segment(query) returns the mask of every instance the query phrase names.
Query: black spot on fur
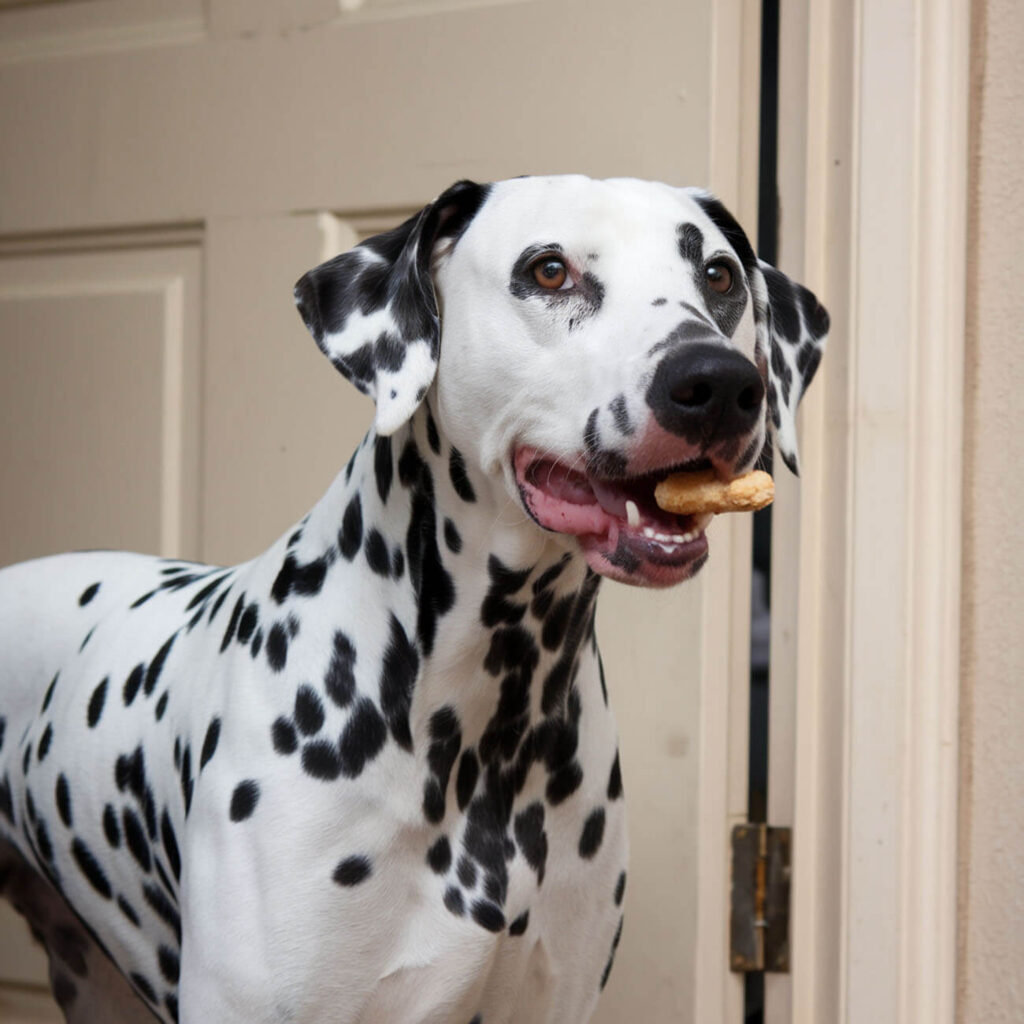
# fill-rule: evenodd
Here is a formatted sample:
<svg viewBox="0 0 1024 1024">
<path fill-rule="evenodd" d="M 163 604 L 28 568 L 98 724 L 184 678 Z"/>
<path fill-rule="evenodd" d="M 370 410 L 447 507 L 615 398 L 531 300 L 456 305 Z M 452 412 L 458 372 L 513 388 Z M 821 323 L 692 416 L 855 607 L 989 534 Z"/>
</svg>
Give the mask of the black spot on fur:
<svg viewBox="0 0 1024 1024">
<path fill-rule="evenodd" d="M 453 554 L 459 554 L 462 549 L 462 539 L 455 523 L 451 519 L 446 518 L 444 524 L 444 533 L 446 545 Z"/>
<path fill-rule="evenodd" d="M 340 776 L 342 769 L 342 763 L 337 746 L 333 743 L 325 740 L 319 740 L 305 744 L 303 748 L 301 762 L 304 771 L 312 777 L 325 781 L 332 781 Z M 281 753 L 288 752 L 282 749 Z"/>
<path fill-rule="evenodd" d="M 172 899 L 176 899 L 176 890 L 174 886 L 162 865 L 157 853 L 154 853 L 154 868 L 161 883 L 165 890 Z"/>
<path fill-rule="evenodd" d="M 793 284 L 787 276 L 767 265 L 761 265 L 768 291 L 774 331 L 792 343 L 798 342 L 800 337 L 800 319 L 795 299 Z"/>
<path fill-rule="evenodd" d="M 325 687 L 328 695 L 337 706 L 344 708 L 351 703 L 355 690 L 354 668 L 356 653 L 352 643 L 344 633 L 337 631 L 334 636 L 334 641 L 332 658 L 325 677 Z"/>
<path fill-rule="evenodd" d="M 249 643 L 257 627 L 259 619 L 258 606 L 254 601 L 246 607 L 242 613 L 238 623 L 238 642 L 244 645 Z"/>
<path fill-rule="evenodd" d="M 546 789 L 546 795 L 549 803 L 553 806 L 557 806 L 574 793 L 581 783 L 583 778 L 583 772 L 578 762 L 573 761 L 556 772 L 550 777 Z"/>
<path fill-rule="evenodd" d="M 424 794 L 422 807 L 425 819 L 433 824 L 439 824 L 444 817 L 446 805 L 445 797 L 436 778 L 429 778 L 424 785 Z"/>
<path fill-rule="evenodd" d="M 367 561 L 372 571 L 381 576 L 386 578 L 390 576 L 391 571 L 390 554 L 386 540 L 379 530 L 372 528 L 367 534 L 366 539 L 365 550 Z"/>
<path fill-rule="evenodd" d="M 428 658 L 432 651 L 439 618 L 451 610 L 455 602 L 455 588 L 451 575 L 443 565 L 437 540 L 437 516 L 435 507 L 433 478 L 429 468 L 421 458 L 414 442 L 408 441 L 399 460 L 399 480 L 410 489 L 412 496 L 410 521 L 406 539 L 406 546 L 410 575 L 417 600 L 417 634 L 422 654 Z"/>
<path fill-rule="evenodd" d="M 119 755 L 115 763 L 115 782 L 119 791 L 129 791 L 141 801 L 145 795 L 146 787 L 145 762 L 142 746 L 138 745 L 130 755 Z"/>
<path fill-rule="evenodd" d="M 121 840 L 121 835 L 116 811 L 112 804 L 105 804 L 102 820 L 104 832 L 108 843 L 112 848 L 119 848 Z"/>
<path fill-rule="evenodd" d="M 352 561 L 361 546 L 363 533 L 363 520 L 360 497 L 358 493 L 351 498 L 343 516 L 342 525 L 338 535 L 338 542 L 341 553 L 346 560 Z"/>
<path fill-rule="evenodd" d="M 49 751 L 52 742 L 53 734 L 52 724 L 48 723 L 45 728 L 38 744 L 37 751 L 37 758 L 40 763 L 45 759 Z"/>
<path fill-rule="evenodd" d="M 94 728 L 100 719 L 104 706 L 109 678 L 105 678 L 97 686 L 93 692 L 88 705 L 87 714 L 87 723 L 90 728 Z"/>
<path fill-rule="evenodd" d="M 180 963 L 178 955 L 175 951 L 165 945 L 161 945 L 158 950 L 158 960 L 161 972 L 165 980 L 175 986 L 178 982 L 180 974 Z"/>
<path fill-rule="evenodd" d="M 123 828 L 127 847 L 138 864 L 145 871 L 150 871 L 152 866 L 151 852 L 142 823 L 136 814 L 129 808 L 125 808 L 122 815 Z"/>
<path fill-rule="evenodd" d="M 42 860 L 48 863 L 52 863 L 53 859 L 53 848 L 44 822 L 40 820 L 36 824 L 35 831 L 37 847 Z"/>
<path fill-rule="evenodd" d="M 165 663 L 177 635 L 173 633 L 162 646 L 154 657 L 148 668 L 143 688 L 147 697 L 153 693 L 159 679 Z"/>
<path fill-rule="evenodd" d="M 145 883 L 142 888 L 144 898 L 153 910 L 173 931 L 180 946 L 181 938 L 181 924 L 180 917 L 174 904 L 161 888 L 151 883 Z"/>
<path fill-rule="evenodd" d="M 471 749 L 467 749 L 462 755 L 457 775 L 456 786 L 456 794 L 459 810 L 465 810 L 473 796 L 479 775 L 479 762 L 475 752 Z"/>
<path fill-rule="evenodd" d="M 616 427 L 622 434 L 628 436 L 633 433 L 634 427 L 629 416 L 625 395 L 620 393 L 612 402 L 609 407 Z"/>
<path fill-rule="evenodd" d="M 599 807 L 592 811 L 584 823 L 579 842 L 578 851 L 581 858 L 590 859 L 594 857 L 599 849 L 603 840 L 606 818 L 604 809 Z"/>
<path fill-rule="evenodd" d="M 336 868 L 332 877 L 337 884 L 348 887 L 358 885 L 371 875 L 372 867 L 369 859 L 363 856 L 351 856 L 341 861 Z"/>
<path fill-rule="evenodd" d="M 615 800 L 621 797 L 623 790 L 620 763 L 619 752 L 617 751 L 611 768 L 607 790 L 607 795 L 610 800 Z"/>
<path fill-rule="evenodd" d="M 562 573 L 573 557 L 569 554 L 565 554 L 558 562 L 551 566 L 538 576 L 532 585 L 533 593 L 536 595 L 549 588 Z"/>
<path fill-rule="evenodd" d="M 215 754 L 218 745 L 221 727 L 221 721 L 219 717 L 214 717 L 210 722 L 206 732 L 201 750 L 199 769 L 201 771 Z"/>
<path fill-rule="evenodd" d="M 509 934 L 514 937 L 523 935 L 527 929 L 529 920 L 529 911 L 525 911 L 515 919 L 509 926 Z"/>
<path fill-rule="evenodd" d="M 51 702 L 59 677 L 59 673 L 54 676 L 45 693 L 40 712 L 41 714 L 47 711 Z M 0 745 L 2 745 L 2 737 L 0 737 Z"/>
<path fill-rule="evenodd" d="M 180 880 L 181 860 L 175 832 L 166 808 L 161 815 L 161 836 L 162 844 L 175 880 Z"/>
<path fill-rule="evenodd" d="M 484 901 L 478 901 L 473 904 L 471 912 L 473 918 L 479 925 L 487 930 L 495 933 L 505 929 L 505 917 L 499 907 L 492 903 Z"/>
<path fill-rule="evenodd" d="M 323 705 L 317 693 L 309 686 L 302 686 L 297 690 L 294 708 L 294 719 L 299 731 L 304 735 L 310 736 L 315 734 L 322 728 L 325 719 Z"/>
<path fill-rule="evenodd" d="M 451 847 L 447 836 L 440 836 L 428 850 L 426 859 L 428 864 L 435 873 L 444 874 L 449 869 L 452 859 Z"/>
<path fill-rule="evenodd" d="M 627 877 L 626 871 L 622 871 L 619 876 L 616 885 L 614 893 L 614 901 L 616 906 L 620 906 L 622 902 L 625 890 Z"/>
<path fill-rule="evenodd" d="M 13 800 L 9 777 L 6 774 L 0 781 L 0 813 L 13 825 L 15 824 L 14 817 L 14 813 Z"/>
<path fill-rule="evenodd" d="M 55 802 L 61 819 L 64 825 L 69 828 L 72 827 L 72 809 L 69 784 L 66 776 L 62 772 L 58 777 L 55 786 Z"/>
<path fill-rule="evenodd" d="M 412 750 L 412 741 L 408 718 L 413 689 L 419 670 L 419 654 L 396 616 L 392 613 L 390 623 L 390 636 L 384 656 L 380 681 L 380 692 L 381 708 L 394 738 L 406 750 Z"/>
<path fill-rule="evenodd" d="M 230 817 L 232 821 L 237 822 L 243 821 L 251 816 L 257 804 L 260 794 L 259 784 L 255 781 L 250 779 L 239 783 L 233 792 L 230 805 Z"/>
<path fill-rule="evenodd" d="M 191 772 L 191 755 L 190 748 L 187 744 L 182 754 L 181 769 L 181 785 L 186 814 L 186 817 L 189 812 L 193 793 L 194 781 Z"/>
<path fill-rule="evenodd" d="M 623 920 L 621 917 L 613 939 L 608 960 L 604 969 L 600 983 L 600 988 L 603 990 L 608 980 L 615 958 L 615 954 L 621 938 L 623 924 Z"/>
<path fill-rule="evenodd" d="M 166 710 L 169 698 L 169 692 L 165 691 L 158 700 L 154 713 L 156 721 L 160 721 L 162 718 Z"/>
<path fill-rule="evenodd" d="M 437 427 L 429 409 L 426 409 L 426 427 L 429 447 L 436 454 L 440 454 L 441 448 L 440 439 Z"/>
<path fill-rule="evenodd" d="M 274 722 L 271 728 L 272 741 L 274 748 L 279 754 L 288 755 L 294 753 L 297 748 L 298 742 L 295 728 L 291 721 L 280 716 Z"/>
<path fill-rule="evenodd" d="M 111 899 L 112 893 L 110 884 L 100 865 L 86 844 L 80 838 L 74 837 L 72 844 L 72 854 L 75 861 L 80 870 L 95 891 L 105 899 Z"/>
<path fill-rule="evenodd" d="M 679 252 L 683 259 L 695 265 L 698 270 L 702 271 L 704 258 L 703 254 L 704 238 L 703 233 L 697 225 L 691 222 L 684 222 L 677 226 L 677 244 Z"/>
<path fill-rule="evenodd" d="M 393 481 L 394 471 L 391 441 L 389 437 L 382 437 L 378 436 L 375 440 L 374 447 L 374 461 L 375 477 L 379 496 L 382 504 L 386 504 Z"/>
<path fill-rule="evenodd" d="M 144 976 L 137 972 L 132 972 L 129 976 L 130 980 L 136 989 L 149 1003 L 156 1004 L 156 995 L 153 986 Z"/>
<path fill-rule="evenodd" d="M 445 815 L 445 795 L 452 768 L 461 748 L 461 731 L 458 718 L 452 706 L 445 706 L 435 711 L 431 717 L 429 727 L 431 741 L 427 760 L 433 776 L 425 785 L 423 808 L 428 820 L 437 824 Z"/>
<path fill-rule="evenodd" d="M 235 604 L 223 637 L 220 649 L 223 653 L 233 640 L 241 616 L 245 601 L 245 596 L 243 593 L 237 600 Z"/>
<path fill-rule="evenodd" d="M 118 896 L 117 901 L 117 905 L 127 920 L 135 926 L 139 928 L 140 921 L 136 912 L 129 902 L 122 896 Z"/>
<path fill-rule="evenodd" d="M 138 664 L 132 670 L 127 678 L 123 688 L 123 702 L 126 707 L 130 706 L 133 702 L 142 684 L 145 674 L 145 664 Z"/>
<path fill-rule="evenodd" d="M 99 581 L 88 586 L 81 594 L 78 602 L 80 606 L 84 606 L 90 603 L 99 591 L 101 585 Z"/>
<path fill-rule="evenodd" d="M 453 886 L 447 889 L 444 898 L 444 904 L 449 911 L 456 916 L 462 916 L 465 912 L 464 901 L 462 891 Z"/>
<path fill-rule="evenodd" d="M 553 590 L 541 590 L 533 599 L 531 603 L 530 609 L 535 618 L 542 620 L 546 618 L 550 611 L 555 600 L 555 596 Z"/>
<path fill-rule="evenodd" d="M 469 890 L 476 885 L 478 874 L 476 863 L 469 858 L 464 856 L 460 858 L 457 872 L 457 876 L 460 883 Z"/>
<path fill-rule="evenodd" d="M 477 500 L 475 491 L 468 477 L 463 456 L 459 450 L 453 447 L 450 454 L 449 463 L 450 478 L 457 494 L 465 502 L 472 503 Z"/>
<path fill-rule="evenodd" d="M 557 600 L 545 620 L 540 641 L 547 650 L 558 650 L 565 636 L 576 599 L 574 595 L 570 595 Z"/>
<path fill-rule="evenodd" d="M 368 763 L 374 759 L 383 747 L 387 736 L 387 728 L 384 720 L 374 704 L 368 698 L 363 698 L 356 705 L 342 733 L 339 744 L 342 771 L 349 778 L 356 778 Z"/>
<path fill-rule="evenodd" d="M 300 564 L 292 555 L 288 553 L 272 587 L 271 596 L 277 604 L 283 603 L 292 592 L 305 596 L 314 596 L 321 592 L 330 563 L 328 556 L 322 556 L 307 564 Z"/>
<path fill-rule="evenodd" d="M 516 840 L 528 864 L 538 874 L 538 885 L 543 881 L 548 850 L 547 837 L 544 828 L 544 809 L 542 803 L 534 802 L 515 817 L 514 828 Z"/>
<path fill-rule="evenodd" d="M 266 651 L 268 663 L 273 671 L 278 672 L 284 668 L 287 660 L 288 648 L 288 635 L 284 626 L 278 622 L 271 627 L 266 639 Z"/>
</svg>

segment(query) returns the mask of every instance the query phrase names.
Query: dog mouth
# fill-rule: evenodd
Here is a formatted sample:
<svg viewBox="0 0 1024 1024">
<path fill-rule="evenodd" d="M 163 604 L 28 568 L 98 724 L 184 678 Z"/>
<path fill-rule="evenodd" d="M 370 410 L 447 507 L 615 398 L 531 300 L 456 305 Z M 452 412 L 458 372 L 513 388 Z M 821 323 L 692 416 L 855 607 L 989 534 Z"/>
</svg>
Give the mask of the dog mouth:
<svg viewBox="0 0 1024 1024">
<path fill-rule="evenodd" d="M 590 474 L 581 460 L 573 465 L 525 446 L 515 451 L 513 460 L 516 479 L 525 508 L 542 528 L 576 537 L 591 568 L 602 575 L 627 583 L 649 586 L 670 586 L 693 575 L 707 559 L 708 545 L 704 531 L 713 516 L 675 515 L 659 508 L 653 495 L 656 484 L 672 472 L 711 468 L 711 461 L 704 459 L 675 464 L 638 476 L 609 479 Z"/>
</svg>

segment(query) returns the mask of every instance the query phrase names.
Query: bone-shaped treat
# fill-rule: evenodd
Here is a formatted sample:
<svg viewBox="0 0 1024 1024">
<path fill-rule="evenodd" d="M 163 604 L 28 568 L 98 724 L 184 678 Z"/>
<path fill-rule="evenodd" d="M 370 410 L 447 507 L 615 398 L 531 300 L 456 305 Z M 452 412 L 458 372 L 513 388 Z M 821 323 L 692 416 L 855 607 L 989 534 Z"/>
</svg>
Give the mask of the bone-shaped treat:
<svg viewBox="0 0 1024 1024">
<path fill-rule="evenodd" d="M 686 515 L 717 514 L 725 512 L 755 511 L 765 507 L 772 502 L 774 495 L 773 479 L 767 472 L 753 471 L 727 482 L 719 479 L 713 470 L 701 471 L 676 473 L 658 483 L 655 490 L 655 500 L 662 509 L 677 514 Z"/>
</svg>

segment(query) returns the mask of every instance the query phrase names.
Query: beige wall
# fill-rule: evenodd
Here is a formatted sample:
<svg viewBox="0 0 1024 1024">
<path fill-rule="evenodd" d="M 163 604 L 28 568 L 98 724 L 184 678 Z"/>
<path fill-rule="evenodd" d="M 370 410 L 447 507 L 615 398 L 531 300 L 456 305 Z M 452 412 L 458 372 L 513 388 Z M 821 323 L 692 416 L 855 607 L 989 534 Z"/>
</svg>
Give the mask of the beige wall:
<svg viewBox="0 0 1024 1024">
<path fill-rule="evenodd" d="M 967 334 L 962 675 L 959 1012 L 961 1024 L 1007 1024 L 1024 1020 L 1024 549 L 1021 517 L 1024 506 L 1024 440 L 1017 411 L 1024 391 L 1024 289 L 1020 278 L 1024 257 L 1024 191 L 1021 187 L 1021 159 L 1024 149 L 1024 11 L 1019 0 L 976 0 L 973 6 L 970 212 Z"/>
</svg>

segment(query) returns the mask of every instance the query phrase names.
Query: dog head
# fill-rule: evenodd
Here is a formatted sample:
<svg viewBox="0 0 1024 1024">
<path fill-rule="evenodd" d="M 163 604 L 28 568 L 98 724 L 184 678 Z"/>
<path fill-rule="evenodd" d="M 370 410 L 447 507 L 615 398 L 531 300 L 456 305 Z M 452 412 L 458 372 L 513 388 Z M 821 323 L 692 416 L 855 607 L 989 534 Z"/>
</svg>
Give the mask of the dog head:
<svg viewBox="0 0 1024 1024">
<path fill-rule="evenodd" d="M 440 426 L 465 457 L 544 528 L 576 537 L 594 570 L 628 582 L 665 586 L 693 574 L 707 555 L 702 523 L 660 512 L 653 500 L 654 483 L 677 468 L 712 468 L 726 479 L 751 469 L 763 451 L 770 422 L 779 454 L 797 472 L 796 405 L 818 366 L 828 327 L 828 315 L 810 292 L 757 259 L 745 234 L 721 203 L 706 192 L 629 179 L 603 181 L 567 176 L 522 178 L 488 185 L 459 182 L 405 224 L 323 264 L 303 277 L 295 290 L 300 312 L 318 344 L 342 373 L 375 398 L 377 432 L 392 433 L 412 414 L 431 386 Z"/>
</svg>

